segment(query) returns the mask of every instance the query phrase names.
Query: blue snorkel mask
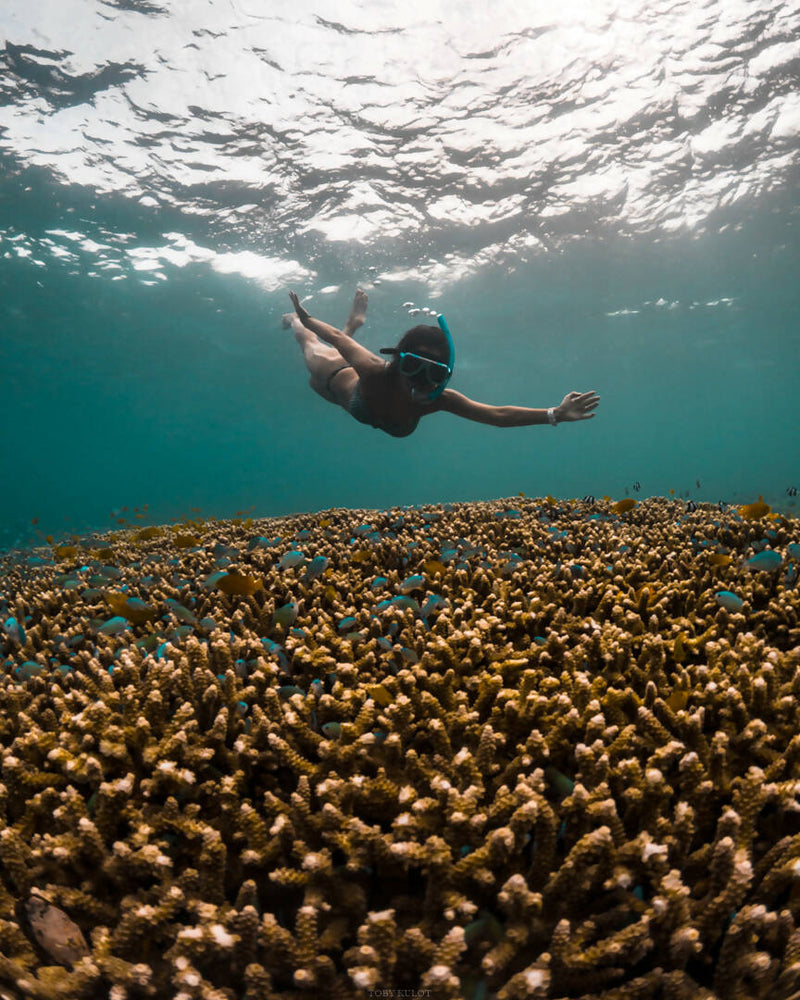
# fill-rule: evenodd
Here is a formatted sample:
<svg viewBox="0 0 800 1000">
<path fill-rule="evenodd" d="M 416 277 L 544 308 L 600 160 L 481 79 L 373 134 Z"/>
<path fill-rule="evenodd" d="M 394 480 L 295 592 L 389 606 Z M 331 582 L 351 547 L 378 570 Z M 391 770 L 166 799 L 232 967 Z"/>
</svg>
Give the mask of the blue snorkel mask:
<svg viewBox="0 0 800 1000">
<path fill-rule="evenodd" d="M 442 394 L 453 372 L 455 355 L 454 344 L 448 325 L 443 315 L 439 314 L 436 321 L 447 339 L 448 357 L 446 364 L 411 352 L 400 351 L 395 348 L 381 349 L 381 353 L 394 354 L 398 359 L 398 369 L 402 375 L 419 383 L 425 383 L 424 387 L 420 384 L 414 385 L 411 392 L 412 398 L 415 402 L 431 403 Z"/>
</svg>

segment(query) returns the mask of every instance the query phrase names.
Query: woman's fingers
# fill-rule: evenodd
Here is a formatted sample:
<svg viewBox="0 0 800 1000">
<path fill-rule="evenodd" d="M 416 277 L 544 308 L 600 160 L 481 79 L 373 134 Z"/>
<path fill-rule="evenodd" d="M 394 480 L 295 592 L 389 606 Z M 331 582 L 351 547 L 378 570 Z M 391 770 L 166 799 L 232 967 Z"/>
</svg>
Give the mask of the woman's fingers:
<svg viewBox="0 0 800 1000">
<path fill-rule="evenodd" d="M 304 324 L 310 317 L 310 316 L 306 309 L 301 304 L 299 298 L 296 293 L 292 291 L 289 295 L 297 315 Z"/>
<path fill-rule="evenodd" d="M 566 420 L 577 420 L 590 419 L 594 416 L 593 412 L 599 404 L 599 395 L 593 390 L 585 392 L 574 391 L 567 394 L 562 404 Z"/>
</svg>

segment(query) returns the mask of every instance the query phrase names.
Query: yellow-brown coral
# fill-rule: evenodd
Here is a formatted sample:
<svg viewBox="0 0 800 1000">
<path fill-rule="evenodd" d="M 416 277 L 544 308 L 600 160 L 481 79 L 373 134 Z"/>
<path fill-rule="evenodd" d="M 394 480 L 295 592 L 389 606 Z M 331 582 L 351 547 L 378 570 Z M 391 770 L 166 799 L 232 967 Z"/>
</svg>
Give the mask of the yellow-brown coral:
<svg viewBox="0 0 800 1000">
<path fill-rule="evenodd" d="M 32 998 L 181 997 L 234 1000 L 318 994 L 357 998 L 379 990 L 426 990 L 431 997 L 566 998 L 786 998 L 800 990 L 800 601 L 793 575 L 754 572 L 741 566 L 766 530 L 760 521 L 706 507 L 679 521 L 677 503 L 661 500 L 606 506 L 517 498 L 506 501 L 196 525 L 191 537 L 140 530 L 113 533 L 114 565 L 59 549 L 57 563 L 6 557 L 1 566 L 6 612 L 25 628 L 4 644 L 0 706 L 0 987 Z M 79 926 L 89 949 L 56 967 L 38 949 L 22 908 L 38 892 Z M 796 536 L 794 521 L 769 522 L 769 548 L 781 552 Z M 112 579 L 112 606 L 130 625 L 116 635 L 101 630 Z M 324 557 L 322 573 L 308 572 L 314 556 Z"/>
</svg>

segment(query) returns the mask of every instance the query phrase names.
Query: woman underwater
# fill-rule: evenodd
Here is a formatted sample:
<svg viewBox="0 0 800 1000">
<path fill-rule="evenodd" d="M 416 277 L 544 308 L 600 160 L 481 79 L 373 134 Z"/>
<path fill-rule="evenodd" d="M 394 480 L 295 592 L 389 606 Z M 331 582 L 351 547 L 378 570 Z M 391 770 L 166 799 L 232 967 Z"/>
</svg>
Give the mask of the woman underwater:
<svg viewBox="0 0 800 1000">
<path fill-rule="evenodd" d="M 444 318 L 438 317 L 439 327 L 420 325 L 406 331 L 395 348 L 383 348 L 380 353 L 393 356 L 389 362 L 379 357 L 354 340 L 354 334 L 365 322 L 368 295 L 358 288 L 344 329 L 340 330 L 310 316 L 293 291 L 289 294 L 296 312 L 283 315 L 284 326 L 291 328 L 303 351 L 305 362 L 310 374 L 310 386 L 325 399 L 342 407 L 358 420 L 396 437 L 405 437 L 415 430 L 421 417 L 438 412 L 448 412 L 463 418 L 498 427 L 513 427 L 591 419 L 599 403 L 597 392 L 569 392 L 558 406 L 542 409 L 513 406 L 496 406 L 478 402 L 446 387 L 453 371 L 454 345 Z"/>
</svg>

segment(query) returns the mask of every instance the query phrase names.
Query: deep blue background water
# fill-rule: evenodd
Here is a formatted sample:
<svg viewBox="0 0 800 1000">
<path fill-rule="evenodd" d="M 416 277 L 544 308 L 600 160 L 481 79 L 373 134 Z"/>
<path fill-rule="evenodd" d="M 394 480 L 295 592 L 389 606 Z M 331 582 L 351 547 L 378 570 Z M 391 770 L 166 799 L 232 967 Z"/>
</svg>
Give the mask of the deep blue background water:
<svg viewBox="0 0 800 1000">
<path fill-rule="evenodd" d="M 319 5 L 292 5 L 296 16 L 262 16 L 264 36 L 243 31 L 256 15 L 234 4 L 84 3 L 81 33 L 62 7 L 12 2 L 0 20 L 5 36 L 0 114 L 0 477 L 0 546 L 24 543 L 42 533 L 113 527 L 112 511 L 148 505 L 146 521 L 161 522 L 200 507 L 205 515 L 274 514 L 339 506 L 369 507 L 526 494 L 585 495 L 666 494 L 740 503 L 763 497 L 791 511 L 787 488 L 800 485 L 797 140 L 797 5 L 704 5 L 702 18 L 680 5 L 606 4 L 586 28 L 578 4 L 509 24 L 475 25 L 408 8 L 403 15 L 356 4 L 331 21 Z M 451 386 L 482 402 L 556 406 L 569 390 L 597 389 L 602 402 L 595 420 L 556 427 L 495 429 L 439 414 L 422 421 L 412 437 L 397 440 L 358 423 L 310 391 L 299 348 L 279 323 L 294 287 L 315 314 L 340 326 L 357 283 L 370 291 L 368 321 L 358 338 L 375 351 L 415 324 L 403 301 L 444 311 L 456 339 L 458 364 Z M 304 63 L 293 46 L 311 33 L 317 58 Z M 249 58 L 273 76 L 239 79 Z M 216 75 L 200 58 L 207 42 L 219 64 Z"/>
</svg>

